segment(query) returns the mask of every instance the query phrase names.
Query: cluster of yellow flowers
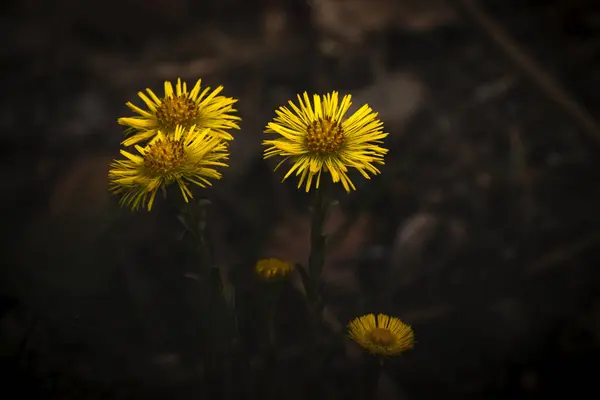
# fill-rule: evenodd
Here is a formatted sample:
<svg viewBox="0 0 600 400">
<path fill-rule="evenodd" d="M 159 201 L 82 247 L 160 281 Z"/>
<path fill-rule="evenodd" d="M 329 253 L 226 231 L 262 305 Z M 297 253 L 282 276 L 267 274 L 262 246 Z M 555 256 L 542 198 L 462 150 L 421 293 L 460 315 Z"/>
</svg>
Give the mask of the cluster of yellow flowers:
<svg viewBox="0 0 600 400">
<path fill-rule="evenodd" d="M 210 87 L 203 88 L 199 79 L 189 92 L 186 83 L 179 79 L 174 87 L 168 80 L 164 85 L 164 95 L 160 98 L 150 89 L 137 93 L 147 108 L 141 108 L 130 102 L 126 104 L 138 116 L 119 118 L 118 123 L 126 127 L 121 153 L 123 158 L 112 162 L 109 174 L 109 187 L 112 192 L 121 196 L 121 204 L 135 210 L 141 207 L 151 210 L 157 193 L 173 183 L 177 184 L 185 201 L 193 197 L 190 183 L 204 188 L 222 177 L 219 167 L 227 167 L 229 141 L 234 140 L 231 130 L 239 129 L 237 111 L 234 106 L 236 99 L 220 95 L 223 86 L 211 91 Z M 304 186 L 307 193 L 312 188 L 319 189 L 322 173 L 328 173 L 334 183 L 340 182 L 347 192 L 357 189 L 348 175 L 349 168 L 354 168 L 366 179 L 381 172 L 376 166 L 384 164 L 384 157 L 388 150 L 380 146 L 387 135 L 377 114 L 368 105 L 364 105 L 347 117 L 351 104 L 351 94 L 339 98 L 338 92 L 310 96 L 305 92 L 297 98 L 297 104 L 291 101 L 275 110 L 276 117 L 268 123 L 264 132 L 271 137 L 262 141 L 265 146 L 264 158 L 278 157 L 282 158 L 276 169 L 288 160 L 292 163 L 283 180 L 294 174 L 298 179 L 298 188 Z M 348 326 L 350 338 L 373 354 L 384 357 L 398 354 L 413 347 L 414 337 L 412 328 L 396 318 L 381 314 L 369 314 L 353 320 Z M 294 263 L 272 258 L 258 261 L 254 271 L 264 279 L 284 278 L 295 270 Z"/>
<path fill-rule="evenodd" d="M 157 192 L 172 183 L 177 183 L 185 201 L 193 196 L 188 184 L 195 184 L 201 187 L 210 185 L 209 179 L 218 179 L 222 176 L 217 167 L 227 167 L 228 151 L 227 141 L 234 138 L 228 131 L 239 128 L 236 122 L 240 120 L 233 106 L 237 100 L 219 95 L 223 88 L 219 87 L 211 92 L 210 87 L 202 88 L 200 79 L 189 92 L 186 83 L 178 79 L 174 89 L 170 81 L 164 83 L 164 95 L 161 99 L 150 89 L 137 93 L 148 108 L 145 110 L 128 101 L 127 106 L 139 116 L 119 118 L 118 123 L 127 127 L 126 132 L 127 136 L 121 144 L 131 150 L 121 149 L 124 159 L 114 161 L 109 172 L 110 190 L 121 195 L 121 203 L 130 207 L 134 210 L 143 207 L 152 208 Z"/>
<path fill-rule="evenodd" d="M 231 131 L 239 128 L 235 107 L 236 99 L 220 95 L 223 86 L 211 91 L 210 87 L 203 88 L 199 79 L 189 92 L 186 83 L 178 79 L 174 89 L 170 81 L 164 83 L 164 95 L 161 99 L 150 89 L 137 93 L 147 108 L 141 108 L 130 102 L 126 104 L 138 116 L 118 118 L 118 123 L 127 127 L 122 151 L 123 159 L 114 161 L 109 172 L 110 190 L 121 196 L 121 203 L 135 210 L 141 207 L 151 209 L 157 192 L 172 183 L 177 183 L 186 202 L 192 195 L 189 184 L 205 187 L 211 184 L 210 180 L 220 179 L 222 175 L 218 168 L 227 166 L 229 141 L 234 139 Z M 340 100 L 337 91 L 324 95 L 312 95 L 312 101 L 307 93 L 298 96 L 298 104 L 289 100 L 289 107 L 283 106 L 276 110 L 276 117 L 268 123 L 264 133 L 277 136 L 262 142 L 266 147 L 263 158 L 283 157 L 277 168 L 287 160 L 291 161 L 291 166 L 285 175 L 284 180 L 294 173 L 298 178 L 298 188 L 304 185 L 307 192 L 313 187 L 319 188 L 322 172 L 329 173 L 333 182 L 341 182 L 346 191 L 356 190 L 348 175 L 349 168 L 354 168 L 367 179 L 380 172 L 376 165 L 382 165 L 387 149 L 379 146 L 388 134 L 383 131 L 383 124 L 368 105 L 364 105 L 351 115 L 346 116 L 351 105 L 351 95 L 346 95 Z"/>
</svg>

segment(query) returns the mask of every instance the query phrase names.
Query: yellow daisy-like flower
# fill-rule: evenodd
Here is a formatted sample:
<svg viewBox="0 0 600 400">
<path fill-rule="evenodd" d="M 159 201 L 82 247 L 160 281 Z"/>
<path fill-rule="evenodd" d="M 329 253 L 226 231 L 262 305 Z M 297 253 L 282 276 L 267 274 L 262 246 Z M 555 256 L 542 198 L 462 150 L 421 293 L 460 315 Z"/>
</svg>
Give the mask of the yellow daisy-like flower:
<svg viewBox="0 0 600 400">
<path fill-rule="evenodd" d="M 237 99 L 217 95 L 224 89 L 220 86 L 211 92 L 209 87 L 205 87 L 201 92 L 201 80 L 198 80 L 192 90 L 188 92 L 186 82 L 183 82 L 178 78 L 175 90 L 169 80 L 164 83 L 164 97 L 160 98 L 150 89 L 146 89 L 147 94 L 138 91 L 139 96 L 149 109 L 147 111 L 129 102 L 125 104 L 140 116 L 119 118 L 118 123 L 130 128 L 125 133 L 134 133 L 123 141 L 123 145 L 128 146 L 144 141 L 153 139 L 159 130 L 168 135 L 178 126 L 189 128 L 194 125 L 199 129 L 210 128 L 212 133 L 217 135 L 226 140 L 230 140 L 234 138 L 228 131 L 232 129 L 240 129 L 236 122 L 241 119 L 232 113 L 236 112 L 233 106 Z"/>
<path fill-rule="evenodd" d="M 414 344 L 414 333 L 412 328 L 397 318 L 382 314 L 378 314 L 377 319 L 373 313 L 356 318 L 348 324 L 349 337 L 356 342 L 367 351 L 377 356 L 394 356 L 413 348 Z"/>
<path fill-rule="evenodd" d="M 186 202 L 193 197 L 188 185 L 191 183 L 204 188 L 211 185 L 209 179 L 220 179 L 222 174 L 214 168 L 228 166 L 225 162 L 228 158 L 227 145 L 217 136 L 210 134 L 210 128 L 199 132 L 194 125 L 188 129 L 178 126 L 172 134 L 167 137 L 159 131 L 154 142 L 144 147 L 136 145 L 137 155 L 121 149 L 124 159 L 112 161 L 109 173 L 109 188 L 113 193 L 122 195 L 120 204 L 130 206 L 133 211 L 142 206 L 151 210 L 158 190 L 165 189 L 167 185 L 176 182 Z"/>
<path fill-rule="evenodd" d="M 266 259 L 262 259 L 258 261 L 255 266 L 255 271 L 261 278 L 269 280 L 276 278 L 280 278 L 288 276 L 294 269 L 294 264 L 290 262 L 276 258 L 270 258 Z"/>
<path fill-rule="evenodd" d="M 339 103 L 338 93 L 335 92 L 321 96 L 313 95 L 313 105 L 306 91 L 302 97 L 298 95 L 298 106 L 289 100 L 290 108 L 283 106 L 276 111 L 277 116 L 265 129 L 266 134 L 280 134 L 279 138 L 263 141 L 264 145 L 269 146 L 264 152 L 264 159 L 276 156 L 285 157 L 277 167 L 290 158 L 293 164 L 283 179 L 287 179 L 294 172 L 299 177 L 298 188 L 306 181 L 306 192 L 310 190 L 313 180 L 316 176 L 315 188 L 319 188 L 321 175 L 324 171 L 330 174 L 333 182 L 341 182 L 347 192 L 356 189 L 348 175 L 348 168 L 356 168 L 366 179 L 370 179 L 369 174 L 375 175 L 381 173 L 373 164 L 384 164 L 383 159 L 388 150 L 378 145 L 388 134 L 383 132 L 383 124 L 368 105 L 364 105 L 346 119 L 345 115 L 351 105 L 351 95 L 345 95 Z"/>
</svg>

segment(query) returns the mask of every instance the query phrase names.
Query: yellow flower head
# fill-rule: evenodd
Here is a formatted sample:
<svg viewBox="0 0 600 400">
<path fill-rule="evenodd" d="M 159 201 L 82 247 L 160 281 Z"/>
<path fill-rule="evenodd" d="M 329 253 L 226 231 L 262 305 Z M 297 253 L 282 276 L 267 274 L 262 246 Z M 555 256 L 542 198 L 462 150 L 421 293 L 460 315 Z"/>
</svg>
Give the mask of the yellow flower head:
<svg viewBox="0 0 600 400">
<path fill-rule="evenodd" d="M 369 314 L 356 318 L 348 324 L 349 337 L 356 342 L 367 351 L 377 356 L 394 356 L 414 347 L 414 333 L 412 328 L 397 318 L 382 314 L 377 315 L 377 320 L 374 314 Z"/>
<path fill-rule="evenodd" d="M 388 150 L 379 146 L 388 134 L 383 132 L 383 124 L 368 105 L 364 105 L 349 117 L 344 118 L 351 104 L 351 95 L 345 95 L 339 103 L 337 92 L 321 96 L 313 95 L 313 105 L 306 91 L 303 96 L 298 95 L 298 106 L 289 100 L 290 108 L 283 106 L 276 111 L 277 116 L 265 129 L 266 134 L 279 134 L 279 138 L 263 141 L 264 145 L 269 146 L 264 153 L 264 158 L 279 156 L 285 157 L 278 166 L 290 158 L 293 164 L 283 179 L 287 179 L 294 172 L 299 177 L 298 188 L 306 181 L 306 192 L 310 190 L 313 179 L 316 175 L 315 186 L 318 190 L 322 171 L 329 172 L 333 182 L 341 182 L 347 192 L 356 189 L 347 173 L 350 167 L 355 168 L 367 179 L 380 172 L 373 164 L 383 164 L 383 158 Z"/>
<path fill-rule="evenodd" d="M 143 147 L 136 145 L 137 155 L 121 149 L 124 159 L 113 161 L 110 166 L 109 177 L 109 188 L 113 193 L 122 195 L 120 204 L 130 206 L 133 211 L 142 206 L 151 210 L 157 191 L 164 188 L 171 183 L 176 182 L 186 202 L 193 196 L 187 185 L 190 183 L 203 187 L 211 185 L 209 179 L 221 179 L 221 174 L 214 167 L 227 167 L 226 161 L 228 156 L 227 145 L 217 136 L 211 135 L 209 129 L 197 131 L 195 125 L 188 129 L 178 126 L 170 136 L 166 137 L 159 131 L 154 142 Z"/>
<path fill-rule="evenodd" d="M 133 134 L 123 141 L 123 145 L 128 146 L 154 138 L 159 130 L 165 134 L 171 134 L 178 125 L 188 129 L 194 125 L 199 129 L 210 128 L 212 133 L 217 135 L 226 140 L 234 139 L 228 131 L 232 129 L 240 129 L 236 122 L 241 119 L 232 113 L 236 112 L 233 106 L 237 99 L 217 95 L 224 89 L 220 86 L 211 92 L 209 87 L 205 87 L 201 92 L 201 80 L 198 80 L 192 90 L 188 92 L 186 82 L 182 82 L 179 77 L 174 91 L 172 84 L 168 80 L 164 84 L 164 97 L 160 98 L 150 89 L 146 89 L 147 94 L 138 91 L 139 96 L 147 106 L 148 110 L 141 109 L 130 102 L 125 104 L 139 116 L 118 119 L 118 123 L 130 128 L 125 132 Z"/>
<path fill-rule="evenodd" d="M 269 280 L 276 278 L 287 277 L 294 269 L 294 265 L 293 263 L 276 258 L 269 258 L 267 259 L 262 259 L 258 261 L 255 266 L 255 271 L 259 277 Z"/>
</svg>

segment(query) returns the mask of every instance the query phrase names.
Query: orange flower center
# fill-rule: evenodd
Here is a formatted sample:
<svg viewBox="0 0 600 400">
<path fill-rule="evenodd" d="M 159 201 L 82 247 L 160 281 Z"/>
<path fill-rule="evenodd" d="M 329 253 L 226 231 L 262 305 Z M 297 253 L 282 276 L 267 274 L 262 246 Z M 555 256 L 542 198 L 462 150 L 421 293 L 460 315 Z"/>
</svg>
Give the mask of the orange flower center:
<svg viewBox="0 0 600 400">
<path fill-rule="evenodd" d="M 183 163 L 185 156 L 185 152 L 183 142 L 170 139 L 163 140 L 159 139 L 154 143 L 149 145 L 144 156 L 144 165 L 147 170 L 156 175 L 162 175 L 170 172 Z"/>
<path fill-rule="evenodd" d="M 369 338 L 375 345 L 379 345 L 385 347 L 392 345 L 396 340 L 396 338 L 389 330 L 381 328 L 375 328 L 368 333 Z"/>
<path fill-rule="evenodd" d="M 306 146 L 309 151 L 321 153 L 334 153 L 340 149 L 344 141 L 344 133 L 340 123 L 326 119 L 322 119 L 314 122 L 307 127 Z"/>
<path fill-rule="evenodd" d="M 185 95 L 174 97 L 169 97 L 163 98 L 160 105 L 156 111 L 156 116 L 158 124 L 162 131 L 173 131 L 177 125 L 181 125 L 184 127 L 189 127 L 195 123 L 197 119 L 199 111 L 196 102 Z"/>
</svg>

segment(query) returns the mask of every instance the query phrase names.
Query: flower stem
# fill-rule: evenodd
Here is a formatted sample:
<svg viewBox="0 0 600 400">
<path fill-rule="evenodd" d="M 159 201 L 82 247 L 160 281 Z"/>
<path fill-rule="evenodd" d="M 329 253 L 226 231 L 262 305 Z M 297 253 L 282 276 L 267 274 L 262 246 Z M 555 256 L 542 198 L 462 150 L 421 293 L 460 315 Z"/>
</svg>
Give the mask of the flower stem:
<svg viewBox="0 0 600 400">
<path fill-rule="evenodd" d="M 369 358 L 366 365 L 365 370 L 363 384 L 363 398 L 368 400 L 376 398 L 380 376 L 384 366 L 384 360 L 380 358 Z"/>
<path fill-rule="evenodd" d="M 234 302 L 235 294 L 233 286 L 226 277 L 225 273 L 214 262 L 208 236 L 208 208 L 211 201 L 204 199 L 200 199 L 187 206 L 179 219 L 187 230 L 191 233 L 197 245 L 201 267 L 199 275 L 205 286 L 198 289 L 202 296 L 203 318 L 210 328 L 208 336 L 208 347 L 205 351 L 207 357 L 213 363 L 220 376 L 224 398 L 232 399 L 233 377 L 232 355 L 234 340 L 237 333 L 237 321 Z M 223 343 L 226 347 L 221 347 Z"/>
<path fill-rule="evenodd" d="M 267 340 L 267 352 L 275 351 L 276 346 L 277 335 L 276 330 L 276 318 L 278 303 L 283 288 L 282 283 L 284 282 L 274 282 L 265 288 L 264 294 L 265 308 L 265 332 Z"/>
<path fill-rule="evenodd" d="M 323 189 L 316 190 L 311 226 L 311 249 L 309 257 L 309 276 L 312 282 L 312 287 L 308 295 L 313 307 L 315 307 L 316 311 L 320 312 L 320 295 L 321 277 L 326 255 L 326 237 L 323 232 L 324 224 L 328 209 L 327 199 Z"/>
<path fill-rule="evenodd" d="M 321 315 L 323 308 L 323 304 L 321 296 L 321 277 L 326 255 L 326 237 L 323 232 L 329 204 L 326 195 L 321 188 L 316 191 L 313 205 L 310 238 L 311 248 L 308 263 L 308 272 L 301 267 L 299 268 L 306 292 L 306 297 L 308 305 L 309 322 L 314 338 L 314 345 L 312 349 L 310 357 L 313 357 L 313 362 L 321 367 L 322 362 L 321 321 Z M 320 375 L 317 371 L 317 376 L 312 377 L 308 390 L 312 399 L 322 399 L 323 395 Z"/>
<path fill-rule="evenodd" d="M 200 244 L 200 253 L 201 261 L 204 267 L 209 269 L 213 267 L 212 254 L 206 233 L 208 220 L 208 207 L 209 203 L 208 200 L 200 200 L 198 203 L 198 210 L 199 214 L 197 223 L 199 246 Z"/>
<path fill-rule="evenodd" d="M 209 200 L 203 199 L 185 205 L 178 217 L 179 220 L 184 227 L 192 236 L 197 242 L 202 275 L 209 275 L 210 270 L 213 266 L 212 261 L 212 255 L 208 241 L 206 230 L 207 230 Z"/>
</svg>

